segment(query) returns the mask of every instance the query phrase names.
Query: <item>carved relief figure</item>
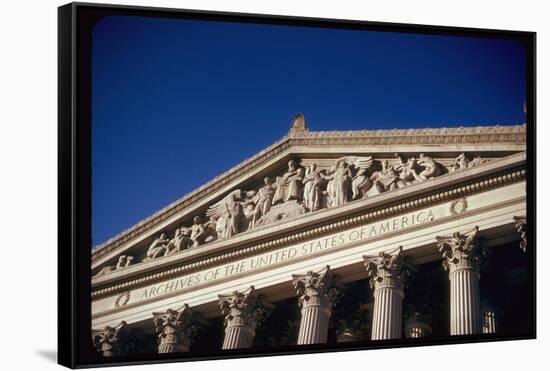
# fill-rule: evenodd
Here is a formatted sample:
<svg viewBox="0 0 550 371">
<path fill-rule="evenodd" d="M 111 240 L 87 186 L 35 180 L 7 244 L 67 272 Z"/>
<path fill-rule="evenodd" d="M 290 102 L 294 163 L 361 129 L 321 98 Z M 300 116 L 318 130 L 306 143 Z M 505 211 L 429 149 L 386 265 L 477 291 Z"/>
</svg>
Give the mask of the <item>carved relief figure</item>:
<svg viewBox="0 0 550 371">
<path fill-rule="evenodd" d="M 316 164 L 312 163 L 306 172 L 304 179 L 303 178 L 304 190 L 303 198 L 304 206 L 310 211 L 315 211 L 321 209 L 323 206 L 322 200 L 323 192 L 323 188 L 327 183 L 323 176 L 324 172 L 318 169 Z"/>
<path fill-rule="evenodd" d="M 367 192 L 372 188 L 373 184 L 369 172 L 371 171 L 374 164 L 374 160 L 372 156 L 364 157 L 359 157 L 349 156 L 344 158 L 352 172 L 355 172 L 352 179 L 351 186 L 352 195 L 351 199 L 354 199 L 367 197 Z"/>
<path fill-rule="evenodd" d="M 165 253 L 169 251 L 168 245 L 170 242 L 165 233 L 163 233 L 158 237 L 160 238 L 155 239 L 151 245 L 150 246 L 147 252 L 147 257 L 151 259 L 154 259 L 160 256 L 164 256 Z"/>
<path fill-rule="evenodd" d="M 253 213 L 252 226 L 256 225 L 257 221 L 264 215 L 268 213 L 271 208 L 273 197 L 275 193 L 275 189 L 271 182 L 269 177 L 264 177 L 264 186 L 259 189 L 257 193 L 253 199 L 255 204 L 254 212 Z"/>
<path fill-rule="evenodd" d="M 482 159 L 480 156 L 477 156 L 469 163 L 469 167 L 473 167 L 481 164 L 485 162 L 487 160 Z"/>
<path fill-rule="evenodd" d="M 453 172 L 458 170 L 465 169 L 469 167 L 469 161 L 466 156 L 465 153 L 461 153 L 455 160 L 451 167 L 451 171 Z"/>
<path fill-rule="evenodd" d="M 432 157 L 424 155 L 425 154 L 420 154 L 418 161 L 419 165 L 424 167 L 425 169 L 421 172 L 418 175 L 420 179 L 425 180 L 441 175 L 442 171 L 440 164 L 435 161 Z"/>
<path fill-rule="evenodd" d="M 394 170 L 393 166 L 389 165 L 385 159 L 382 163 L 382 170 L 374 173 L 372 179 L 377 188 L 379 192 L 383 192 L 400 188 L 400 186 L 404 185 L 402 180 L 400 179 L 400 175 Z"/>
<path fill-rule="evenodd" d="M 404 186 L 412 184 L 415 180 L 420 180 L 417 170 L 418 165 L 415 157 L 412 157 L 407 160 L 406 158 L 398 154 L 396 154 L 400 161 L 398 164 L 393 165 L 394 170 L 398 173 L 400 178 L 402 182 L 398 182 L 400 186 Z"/>
<path fill-rule="evenodd" d="M 119 258 L 116 266 L 115 269 L 118 269 L 128 267 L 131 263 L 133 261 L 134 257 L 130 255 L 121 255 Z"/>
<path fill-rule="evenodd" d="M 331 180 L 332 182 L 331 189 L 329 193 L 327 189 L 327 192 L 330 196 L 330 207 L 336 207 L 344 204 L 349 201 L 349 193 L 351 186 L 351 182 L 352 176 L 351 171 L 347 164 L 343 159 L 337 163 L 336 171 L 329 175 L 325 175 L 322 177 L 326 180 Z"/>
<path fill-rule="evenodd" d="M 193 247 L 196 247 L 203 243 L 207 236 L 207 232 L 205 227 L 200 221 L 200 217 L 196 216 L 195 216 L 193 220 L 193 226 L 191 227 L 190 236 L 190 240 L 192 241 Z"/>
<path fill-rule="evenodd" d="M 94 276 L 99 276 L 115 270 L 124 268 L 129 266 L 133 260 L 134 258 L 133 256 L 129 255 L 120 255 L 117 262 L 116 266 L 110 265 L 105 266 Z"/>
<path fill-rule="evenodd" d="M 282 177 L 278 177 L 276 182 L 277 186 L 272 202 L 273 205 L 291 200 L 296 200 L 301 201 L 302 197 L 302 182 L 304 175 L 304 169 L 298 166 L 294 160 L 290 160 L 288 163 L 288 170 Z"/>
<path fill-rule="evenodd" d="M 243 208 L 240 201 L 242 198 L 242 191 L 238 189 L 228 194 L 224 199 L 209 207 L 206 213 L 216 224 L 215 229 L 219 238 L 228 238 L 244 230 L 245 228 L 246 220 L 243 212 Z"/>
</svg>

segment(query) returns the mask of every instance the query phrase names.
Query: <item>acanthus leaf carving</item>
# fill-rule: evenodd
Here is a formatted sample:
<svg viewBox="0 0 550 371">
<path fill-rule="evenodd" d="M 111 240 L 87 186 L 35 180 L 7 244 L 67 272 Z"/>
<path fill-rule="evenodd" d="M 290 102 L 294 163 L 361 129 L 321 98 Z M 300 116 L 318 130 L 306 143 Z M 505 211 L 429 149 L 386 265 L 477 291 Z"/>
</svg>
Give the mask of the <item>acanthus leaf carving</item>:
<svg viewBox="0 0 550 371">
<path fill-rule="evenodd" d="M 227 295 L 219 295 L 219 300 L 220 308 L 224 317 L 224 322 L 226 327 L 244 325 L 254 330 L 258 326 L 268 317 L 274 308 L 274 306 L 266 302 L 264 296 L 257 293 L 253 285 L 247 291 L 243 292 L 236 291 Z"/>
<path fill-rule="evenodd" d="M 479 228 L 477 226 L 467 233 L 455 232 L 452 236 L 448 237 L 436 236 L 438 249 L 443 257 L 443 268 L 451 273 L 460 269 L 471 269 L 478 273 L 485 268 L 489 252 L 483 245 L 478 236 Z"/>
<path fill-rule="evenodd" d="M 343 294 L 343 286 L 338 282 L 329 266 L 327 266 L 318 271 L 309 271 L 305 274 L 292 275 L 293 285 L 296 290 L 299 297 L 299 304 L 301 308 L 310 305 L 319 305 L 324 307 L 330 309 L 339 301 Z"/>
<path fill-rule="evenodd" d="M 196 338 L 204 329 L 205 322 L 201 319 L 199 314 L 192 311 L 189 305 L 185 304 L 180 310 L 168 309 L 164 312 L 153 312 L 153 319 L 155 330 L 158 336 L 158 347 L 159 353 L 163 353 L 184 352 L 188 351 L 190 346 Z"/>
<path fill-rule="evenodd" d="M 405 285 L 409 282 L 412 275 L 416 270 L 407 260 L 406 256 L 404 255 L 402 246 L 399 246 L 398 248 L 388 252 L 382 251 L 378 255 L 364 256 L 364 265 L 366 269 L 368 277 L 370 278 L 370 287 L 375 290 L 384 287 L 390 287 L 399 289 L 403 289 Z"/>
<path fill-rule="evenodd" d="M 92 330 L 92 341 L 97 351 L 104 357 L 123 356 L 131 352 L 135 347 L 133 340 L 131 331 L 125 321 L 123 321 L 116 327 L 108 326 L 101 330 Z"/>
</svg>

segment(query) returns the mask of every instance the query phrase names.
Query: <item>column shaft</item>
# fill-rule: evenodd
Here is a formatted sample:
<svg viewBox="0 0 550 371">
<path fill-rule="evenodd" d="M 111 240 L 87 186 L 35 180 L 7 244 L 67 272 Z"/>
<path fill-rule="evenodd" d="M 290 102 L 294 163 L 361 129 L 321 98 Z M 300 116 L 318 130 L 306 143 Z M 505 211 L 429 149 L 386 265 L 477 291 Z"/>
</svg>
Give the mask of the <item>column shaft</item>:
<svg viewBox="0 0 550 371">
<path fill-rule="evenodd" d="M 479 274 L 471 269 L 458 269 L 450 274 L 451 291 L 450 308 L 450 331 L 451 335 L 461 335 L 481 333 L 481 315 L 480 306 L 479 283 Z"/>
<path fill-rule="evenodd" d="M 482 325 L 479 284 L 480 274 L 486 263 L 488 252 L 477 237 L 479 229 L 477 226 L 467 233 L 454 232 L 452 236 L 444 237 L 436 237 L 439 251 L 443 257 L 443 267 L 449 272 L 450 288 L 450 335 L 461 335 L 478 334 L 482 332 Z"/>
<path fill-rule="evenodd" d="M 158 353 L 161 354 L 166 353 L 187 352 L 189 351 L 189 347 L 183 344 L 169 343 L 165 343 L 163 344 L 159 344 L 158 349 Z"/>
<path fill-rule="evenodd" d="M 254 330 L 247 326 L 228 326 L 225 331 L 225 336 L 223 344 L 222 349 L 228 349 L 251 348 L 252 344 L 255 334 Z"/>
<path fill-rule="evenodd" d="M 326 343 L 328 334 L 329 322 L 331 314 L 330 308 L 326 308 L 318 305 L 310 305 L 304 307 L 301 312 L 302 313 L 297 344 L 299 345 L 306 344 L 311 344 Z"/>
<path fill-rule="evenodd" d="M 387 287 L 383 287 L 375 289 L 374 296 L 375 301 L 374 306 L 371 340 L 393 339 L 402 338 L 402 311 L 403 291 L 397 288 Z"/>
</svg>

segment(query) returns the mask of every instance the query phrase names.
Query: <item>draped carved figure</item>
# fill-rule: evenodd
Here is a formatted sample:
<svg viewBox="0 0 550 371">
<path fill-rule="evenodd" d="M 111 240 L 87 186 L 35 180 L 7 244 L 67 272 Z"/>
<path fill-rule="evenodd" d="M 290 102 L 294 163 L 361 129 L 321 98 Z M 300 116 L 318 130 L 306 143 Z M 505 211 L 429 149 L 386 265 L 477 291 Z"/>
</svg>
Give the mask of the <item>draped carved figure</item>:
<svg viewBox="0 0 550 371">
<path fill-rule="evenodd" d="M 255 226 L 262 216 L 268 213 L 271 208 L 272 204 L 273 197 L 275 193 L 275 187 L 271 182 L 270 177 L 264 177 L 264 186 L 260 188 L 256 194 L 253 199 L 254 205 L 255 203 L 252 221 L 252 226 Z"/>
<path fill-rule="evenodd" d="M 243 210 L 243 206 L 241 202 L 243 199 L 243 193 L 239 188 L 230 193 L 217 203 L 209 207 L 205 214 L 217 224 L 215 228 L 219 238 L 228 238 L 246 229 L 246 219 Z"/>
<path fill-rule="evenodd" d="M 281 177 L 277 177 L 276 184 L 276 188 L 272 202 L 273 205 L 291 200 L 295 200 L 302 201 L 303 190 L 302 183 L 304 175 L 304 169 L 298 166 L 294 160 L 290 160 L 288 163 L 288 171 Z"/>
<path fill-rule="evenodd" d="M 346 162 L 342 160 L 337 163 L 335 171 L 322 177 L 325 179 L 331 181 L 331 186 L 329 191 L 327 188 L 327 195 L 329 199 L 328 206 L 331 207 L 335 207 L 343 205 L 349 201 L 350 197 L 352 175 L 351 170 Z"/>
<path fill-rule="evenodd" d="M 327 183 L 323 176 L 326 173 L 322 170 L 318 170 L 316 163 L 312 163 L 310 167 L 306 171 L 305 176 L 303 180 L 304 186 L 304 194 L 303 198 L 306 209 L 310 211 L 315 211 L 320 209 L 324 207 L 323 196 L 323 189 Z"/>
</svg>

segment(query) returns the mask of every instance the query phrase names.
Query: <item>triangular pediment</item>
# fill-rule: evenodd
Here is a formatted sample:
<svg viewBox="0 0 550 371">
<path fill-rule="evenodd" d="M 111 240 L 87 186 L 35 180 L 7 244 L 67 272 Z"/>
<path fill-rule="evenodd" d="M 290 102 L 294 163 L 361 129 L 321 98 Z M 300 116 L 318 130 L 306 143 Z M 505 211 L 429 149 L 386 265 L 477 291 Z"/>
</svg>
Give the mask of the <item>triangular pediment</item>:
<svg viewBox="0 0 550 371">
<path fill-rule="evenodd" d="M 92 253 L 92 268 L 95 275 L 140 262 L 146 262 L 191 249 L 197 249 L 217 241 L 230 239 L 252 230 L 310 213 L 327 211 L 361 199 L 372 197 L 462 170 L 525 150 L 525 126 L 494 126 L 466 128 L 316 132 L 308 130 L 305 123 L 292 127 L 288 135 L 256 155 L 238 165 L 133 227 L 94 249 Z"/>
</svg>

